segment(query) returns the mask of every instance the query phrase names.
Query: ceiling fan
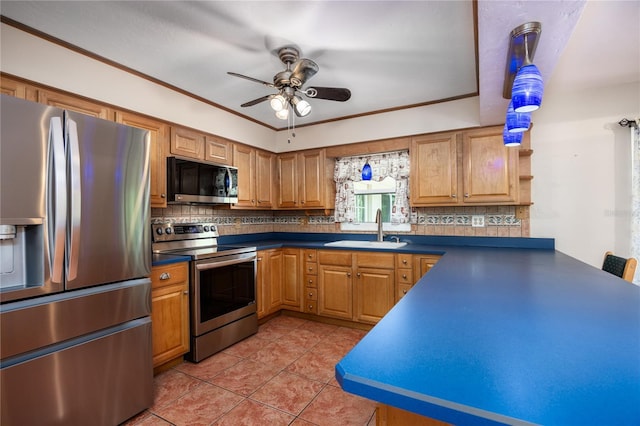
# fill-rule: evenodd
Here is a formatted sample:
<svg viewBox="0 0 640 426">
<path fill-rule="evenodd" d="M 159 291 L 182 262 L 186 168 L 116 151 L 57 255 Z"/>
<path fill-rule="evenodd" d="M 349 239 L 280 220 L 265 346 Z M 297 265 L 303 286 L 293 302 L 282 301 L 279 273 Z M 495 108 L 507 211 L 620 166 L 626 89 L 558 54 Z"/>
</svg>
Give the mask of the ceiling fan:
<svg viewBox="0 0 640 426">
<path fill-rule="evenodd" d="M 318 72 L 319 68 L 317 64 L 308 58 L 300 58 L 300 50 L 294 46 L 287 46 L 277 49 L 276 53 L 280 60 L 286 65 L 286 69 L 276 74 L 273 78 L 273 83 L 268 82 L 233 72 L 227 74 L 255 82 L 271 88 L 277 89 L 277 93 L 268 95 L 243 103 L 240 107 L 249 107 L 268 100 L 277 117 L 284 120 L 288 119 L 290 108 L 299 117 L 307 116 L 311 111 L 311 105 L 298 94 L 304 94 L 306 97 L 344 102 L 351 98 L 350 89 L 329 87 L 313 87 L 301 88 L 305 83 Z"/>
</svg>

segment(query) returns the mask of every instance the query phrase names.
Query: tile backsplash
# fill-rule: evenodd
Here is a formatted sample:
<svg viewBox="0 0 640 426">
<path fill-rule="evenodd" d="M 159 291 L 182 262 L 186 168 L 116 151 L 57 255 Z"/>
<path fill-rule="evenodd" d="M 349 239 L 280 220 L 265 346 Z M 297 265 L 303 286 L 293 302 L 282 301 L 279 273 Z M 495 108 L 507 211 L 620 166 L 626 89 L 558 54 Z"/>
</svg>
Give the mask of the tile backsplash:
<svg viewBox="0 0 640 426">
<path fill-rule="evenodd" d="M 305 213 L 296 211 L 244 210 L 234 210 L 226 207 L 193 205 L 172 205 L 164 209 L 152 209 L 152 223 L 167 221 L 174 222 L 190 222 L 207 221 L 218 225 L 219 235 L 230 235 L 271 232 L 296 232 L 341 233 L 340 224 L 335 222 L 331 211 L 327 214 L 323 211 Z M 411 231 L 401 234 L 428 235 L 475 236 L 529 237 L 529 206 L 476 206 L 474 207 L 448 207 L 414 208 L 411 217 Z M 474 218 L 484 222 L 482 227 L 473 226 Z"/>
</svg>

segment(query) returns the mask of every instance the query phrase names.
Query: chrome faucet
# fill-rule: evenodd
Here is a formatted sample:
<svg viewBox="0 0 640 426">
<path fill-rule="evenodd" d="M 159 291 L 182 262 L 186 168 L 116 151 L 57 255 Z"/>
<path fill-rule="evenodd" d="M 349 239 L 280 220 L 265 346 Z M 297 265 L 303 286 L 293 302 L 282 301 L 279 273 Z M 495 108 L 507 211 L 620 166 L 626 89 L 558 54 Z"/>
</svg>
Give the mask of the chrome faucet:
<svg viewBox="0 0 640 426">
<path fill-rule="evenodd" d="M 381 209 L 377 209 L 376 215 L 377 233 L 377 240 L 378 242 L 383 241 L 382 222 L 381 213 Z"/>
</svg>

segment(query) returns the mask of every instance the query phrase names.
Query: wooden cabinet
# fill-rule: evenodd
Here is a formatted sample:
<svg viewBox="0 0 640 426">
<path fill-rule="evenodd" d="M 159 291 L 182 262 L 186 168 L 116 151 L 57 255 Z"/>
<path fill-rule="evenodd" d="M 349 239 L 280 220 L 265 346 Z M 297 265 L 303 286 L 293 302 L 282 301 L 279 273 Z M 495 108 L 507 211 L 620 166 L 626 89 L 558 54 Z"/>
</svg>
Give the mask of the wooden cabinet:
<svg viewBox="0 0 640 426">
<path fill-rule="evenodd" d="M 372 324 L 377 323 L 388 311 L 394 305 L 394 286 L 395 278 L 394 255 L 389 253 L 337 251 L 329 251 L 319 250 L 318 255 L 318 287 L 317 294 L 319 315 L 350 320 Z"/>
<path fill-rule="evenodd" d="M 397 303 L 411 288 L 417 280 L 414 280 L 413 261 L 413 254 L 401 253 L 395 255 L 396 257 L 396 283 L 395 302 Z"/>
<path fill-rule="evenodd" d="M 281 249 L 269 249 L 267 250 L 259 250 L 257 253 L 257 279 L 256 288 L 257 316 L 260 318 L 278 311 L 281 309 L 282 301 L 282 291 L 283 255 Z"/>
<path fill-rule="evenodd" d="M 410 197 L 411 204 L 416 206 L 427 205 L 456 204 L 458 193 L 457 133 L 445 133 L 413 138 L 411 142 L 410 157 L 411 170 L 410 175 Z"/>
<path fill-rule="evenodd" d="M 327 204 L 326 159 L 324 149 L 277 155 L 277 166 L 279 190 L 277 207 L 283 209 L 302 209 L 325 208 Z"/>
<path fill-rule="evenodd" d="M 151 207 L 164 208 L 167 206 L 166 193 L 167 184 L 166 175 L 166 161 L 169 136 L 169 125 L 149 118 L 126 112 L 117 111 L 115 116 L 117 122 L 149 131 L 150 137 L 150 201 Z"/>
<path fill-rule="evenodd" d="M 320 250 L 318 253 L 318 315 L 351 320 L 353 320 L 353 314 L 352 253 L 347 251 L 328 251 Z"/>
<path fill-rule="evenodd" d="M 21 81 L 16 80 L 9 78 L 5 76 L 0 76 L 0 93 L 17 98 L 29 100 L 33 101 L 37 101 L 37 90 L 33 87 Z"/>
<path fill-rule="evenodd" d="M 353 256 L 355 271 L 354 302 L 354 321 L 375 324 L 392 308 L 395 302 L 394 292 L 395 272 L 395 262 L 394 255 L 389 253 L 355 252 Z"/>
<path fill-rule="evenodd" d="M 205 156 L 205 135 L 190 129 L 174 126 L 171 127 L 170 154 L 198 160 L 204 160 Z"/>
<path fill-rule="evenodd" d="M 411 146 L 411 205 L 416 206 L 457 205 L 476 205 L 517 204 L 519 196 L 518 151 L 504 146 L 502 139 L 503 126 L 495 126 L 460 132 L 451 132 L 412 138 Z"/>
<path fill-rule="evenodd" d="M 283 265 L 282 276 L 282 308 L 289 310 L 301 311 L 303 299 L 302 294 L 302 285 L 300 277 L 300 266 L 301 262 L 300 249 L 292 248 L 282 248 L 282 254 L 283 258 L 282 261 Z"/>
<path fill-rule="evenodd" d="M 218 164 L 229 165 L 233 165 L 233 143 L 223 138 L 209 135 L 205 135 L 205 151 L 204 160 Z"/>
<path fill-rule="evenodd" d="M 188 262 L 153 267 L 151 272 L 152 290 L 151 298 L 152 308 L 152 332 L 153 366 L 156 367 L 181 356 L 189 351 L 189 307 L 188 294 L 189 290 L 188 273 Z"/>
<path fill-rule="evenodd" d="M 518 168 L 519 154 L 518 150 L 504 146 L 503 137 L 503 126 L 495 126 L 463 132 L 463 199 L 464 203 L 483 204 L 514 204 L 518 202 L 519 188 L 518 189 L 519 177 Z"/>
<path fill-rule="evenodd" d="M 38 102 L 48 105 L 104 119 L 113 121 L 114 117 L 112 111 L 106 106 L 76 97 L 48 90 L 38 90 Z"/>
<path fill-rule="evenodd" d="M 267 315 L 267 308 L 266 310 L 268 287 L 268 273 L 266 256 L 267 250 L 257 250 L 256 275 L 256 305 L 258 319 L 260 319 Z"/>
<path fill-rule="evenodd" d="M 283 260 L 282 249 L 272 249 L 267 251 L 266 255 L 268 279 L 268 289 L 266 303 L 266 307 L 267 315 L 276 312 L 281 309 L 283 299 L 282 292 Z"/>
<path fill-rule="evenodd" d="M 413 272 L 416 282 L 423 276 L 430 271 L 432 267 L 436 264 L 441 257 L 440 255 L 417 255 L 413 255 Z"/>
<path fill-rule="evenodd" d="M 232 207 L 237 208 L 268 209 L 272 209 L 274 202 L 274 186 L 273 177 L 275 165 L 275 154 L 243 145 L 238 144 L 234 144 L 233 150 L 234 166 L 238 168 L 238 202 Z"/>
<path fill-rule="evenodd" d="M 304 297 L 304 312 L 314 314 L 318 314 L 318 288 L 317 283 L 318 279 L 317 274 L 318 270 L 317 257 L 317 251 L 312 249 L 306 249 L 302 251 L 303 274 L 302 274 Z"/>
</svg>

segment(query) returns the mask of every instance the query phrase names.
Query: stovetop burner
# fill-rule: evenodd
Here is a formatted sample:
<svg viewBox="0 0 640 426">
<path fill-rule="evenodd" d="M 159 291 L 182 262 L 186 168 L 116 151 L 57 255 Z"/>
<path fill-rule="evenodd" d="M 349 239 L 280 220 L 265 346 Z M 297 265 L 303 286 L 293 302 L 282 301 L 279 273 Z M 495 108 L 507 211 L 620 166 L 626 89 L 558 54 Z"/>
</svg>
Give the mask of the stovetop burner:
<svg viewBox="0 0 640 426">
<path fill-rule="evenodd" d="M 189 256 L 194 260 L 206 259 L 221 256 L 253 252 L 256 252 L 256 247 L 237 245 L 218 245 L 217 242 L 218 233 L 217 228 L 214 224 L 208 223 L 187 223 L 181 224 L 161 223 L 152 225 L 152 232 L 153 238 L 152 249 L 154 253 L 175 254 Z"/>
</svg>

